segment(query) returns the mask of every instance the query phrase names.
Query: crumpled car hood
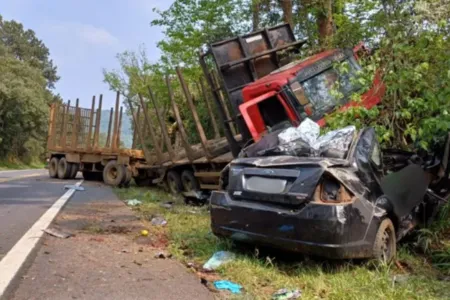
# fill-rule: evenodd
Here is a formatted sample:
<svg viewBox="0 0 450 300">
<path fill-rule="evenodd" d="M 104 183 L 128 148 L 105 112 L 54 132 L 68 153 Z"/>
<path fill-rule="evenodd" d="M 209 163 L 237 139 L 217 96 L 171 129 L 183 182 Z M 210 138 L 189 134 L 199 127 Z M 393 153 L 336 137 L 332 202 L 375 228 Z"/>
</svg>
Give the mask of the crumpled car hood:
<svg viewBox="0 0 450 300">
<path fill-rule="evenodd" d="M 307 157 L 285 156 L 271 156 L 269 157 L 263 157 L 241 158 L 236 159 L 230 164 L 235 165 L 249 165 L 259 167 L 267 167 L 286 166 L 301 165 L 316 164 L 320 165 L 325 168 L 335 166 L 342 165 L 346 165 L 350 162 L 345 159 L 334 158 L 316 157 Z"/>
</svg>

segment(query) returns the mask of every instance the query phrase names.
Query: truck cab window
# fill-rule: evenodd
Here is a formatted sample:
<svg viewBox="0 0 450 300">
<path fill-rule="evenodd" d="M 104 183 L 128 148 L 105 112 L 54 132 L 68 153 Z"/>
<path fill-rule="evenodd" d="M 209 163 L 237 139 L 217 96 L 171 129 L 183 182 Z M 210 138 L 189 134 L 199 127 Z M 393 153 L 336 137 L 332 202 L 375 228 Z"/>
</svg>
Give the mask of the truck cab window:
<svg viewBox="0 0 450 300">
<path fill-rule="evenodd" d="M 273 96 L 259 103 L 258 102 L 258 107 L 267 129 L 269 132 L 275 130 L 282 128 L 287 124 L 290 125 L 289 119 L 285 109 L 276 96 Z"/>
</svg>

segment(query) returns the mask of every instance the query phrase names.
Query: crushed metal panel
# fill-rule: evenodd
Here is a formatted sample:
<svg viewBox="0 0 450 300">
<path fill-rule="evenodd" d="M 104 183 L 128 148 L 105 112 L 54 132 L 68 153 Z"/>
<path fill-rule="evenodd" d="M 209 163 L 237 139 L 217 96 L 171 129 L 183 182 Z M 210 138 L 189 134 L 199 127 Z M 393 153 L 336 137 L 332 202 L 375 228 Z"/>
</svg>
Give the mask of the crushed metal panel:
<svg viewBox="0 0 450 300">
<path fill-rule="evenodd" d="M 399 171 L 388 175 L 383 178 L 381 182 L 381 187 L 384 193 L 392 204 L 394 212 L 398 217 L 403 217 L 410 213 L 412 209 L 422 201 L 427 190 L 428 189 L 429 181 L 424 171 L 419 165 L 411 164 Z"/>
</svg>

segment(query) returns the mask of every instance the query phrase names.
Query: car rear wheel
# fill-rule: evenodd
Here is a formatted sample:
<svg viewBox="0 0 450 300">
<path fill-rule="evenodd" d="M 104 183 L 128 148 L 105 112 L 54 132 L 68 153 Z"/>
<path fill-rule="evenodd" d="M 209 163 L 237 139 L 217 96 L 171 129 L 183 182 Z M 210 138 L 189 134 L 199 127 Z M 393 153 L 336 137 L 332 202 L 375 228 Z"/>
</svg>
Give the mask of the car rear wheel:
<svg viewBox="0 0 450 300">
<path fill-rule="evenodd" d="M 64 157 L 60 159 L 58 163 L 58 172 L 57 170 L 58 178 L 61 179 L 68 179 L 70 175 L 71 170 L 71 166 Z"/>
<path fill-rule="evenodd" d="M 199 184 L 197 179 L 194 175 L 194 173 L 190 170 L 185 170 L 182 172 L 181 179 L 184 190 L 185 191 L 187 192 L 199 190 Z"/>
<path fill-rule="evenodd" d="M 183 191 L 183 187 L 179 173 L 176 173 L 178 172 L 172 170 L 167 173 L 167 182 L 169 189 L 169 191 L 173 194 L 177 194 Z"/>
<path fill-rule="evenodd" d="M 392 261 L 396 256 L 396 237 L 394 225 L 390 219 L 384 219 L 381 223 L 378 229 L 375 239 L 373 250 L 373 257 L 383 263 L 388 263 Z"/>
<path fill-rule="evenodd" d="M 119 186 L 123 181 L 126 175 L 125 168 L 122 164 L 118 164 L 116 160 L 110 160 L 106 165 L 103 171 L 103 179 L 105 183 L 106 184 L 112 186 Z"/>
<path fill-rule="evenodd" d="M 58 174 L 58 167 L 59 159 L 56 157 L 52 157 L 49 163 L 49 176 L 52 178 L 57 178 Z"/>
</svg>

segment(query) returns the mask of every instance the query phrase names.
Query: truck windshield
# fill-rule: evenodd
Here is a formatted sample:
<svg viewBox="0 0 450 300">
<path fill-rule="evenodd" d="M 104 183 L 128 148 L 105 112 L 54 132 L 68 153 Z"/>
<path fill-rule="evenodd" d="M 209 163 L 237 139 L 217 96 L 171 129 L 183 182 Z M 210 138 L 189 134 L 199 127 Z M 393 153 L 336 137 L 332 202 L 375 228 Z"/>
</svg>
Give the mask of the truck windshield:
<svg viewBox="0 0 450 300">
<path fill-rule="evenodd" d="M 324 115 L 332 110 L 338 105 L 347 103 L 351 94 L 359 90 L 362 87 L 356 82 L 357 73 L 361 68 L 352 56 L 343 61 L 337 66 L 329 68 L 298 84 L 298 83 L 291 85 L 292 90 L 308 116 L 314 120 L 321 119 Z"/>
</svg>

